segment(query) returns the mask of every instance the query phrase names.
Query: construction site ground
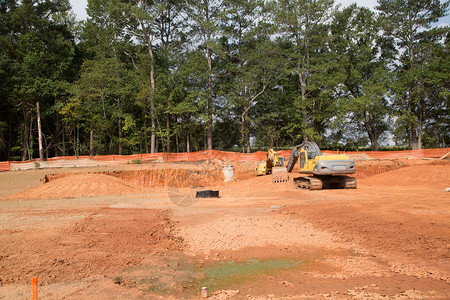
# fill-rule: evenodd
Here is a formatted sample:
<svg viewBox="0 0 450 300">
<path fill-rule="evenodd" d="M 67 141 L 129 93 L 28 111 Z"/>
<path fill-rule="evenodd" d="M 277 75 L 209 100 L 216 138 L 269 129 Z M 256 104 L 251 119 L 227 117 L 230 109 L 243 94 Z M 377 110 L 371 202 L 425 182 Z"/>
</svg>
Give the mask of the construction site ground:
<svg viewBox="0 0 450 300">
<path fill-rule="evenodd" d="M 358 188 L 354 190 L 298 190 L 293 187 L 292 178 L 300 175 L 294 170 L 288 183 L 272 184 L 272 176 L 255 177 L 255 162 L 236 163 L 234 182 L 224 182 L 221 165 L 231 163 L 217 160 L 189 163 L 153 163 L 115 167 L 51 169 L 7 172 L 0 173 L 0 299 L 31 299 L 31 277 L 38 277 L 38 294 L 40 299 L 200 299 L 201 287 L 207 287 L 209 299 L 350 299 L 450 299 L 450 191 L 450 162 L 446 160 L 405 159 L 401 160 L 369 160 L 357 161 Z M 196 190 L 220 190 L 220 198 L 195 198 Z"/>
</svg>

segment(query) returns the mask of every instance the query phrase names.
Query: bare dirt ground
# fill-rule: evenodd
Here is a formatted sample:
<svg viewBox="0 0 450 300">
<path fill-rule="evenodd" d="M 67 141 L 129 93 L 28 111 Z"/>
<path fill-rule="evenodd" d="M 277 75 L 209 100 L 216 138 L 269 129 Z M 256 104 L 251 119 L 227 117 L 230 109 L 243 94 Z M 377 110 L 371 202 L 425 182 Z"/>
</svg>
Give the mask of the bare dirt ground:
<svg viewBox="0 0 450 300">
<path fill-rule="evenodd" d="M 255 163 L 235 163 L 236 173 L 234 183 L 224 183 L 219 160 L 196 163 L 157 163 L 110 168 L 60 169 L 9 172 L 0 174 L 0 299 L 29 299 L 31 294 L 31 277 L 38 277 L 40 299 L 199 299 L 201 287 L 208 287 L 209 298 L 218 299 L 450 299 L 450 193 L 445 190 L 450 184 L 450 162 L 443 160 L 413 160 L 357 161 L 358 188 L 354 190 L 329 190 L 315 191 L 295 190 L 290 173 L 290 183 L 271 184 L 271 176 L 254 177 Z M 195 199 L 195 192 L 204 189 L 220 190 L 220 198 Z"/>
</svg>

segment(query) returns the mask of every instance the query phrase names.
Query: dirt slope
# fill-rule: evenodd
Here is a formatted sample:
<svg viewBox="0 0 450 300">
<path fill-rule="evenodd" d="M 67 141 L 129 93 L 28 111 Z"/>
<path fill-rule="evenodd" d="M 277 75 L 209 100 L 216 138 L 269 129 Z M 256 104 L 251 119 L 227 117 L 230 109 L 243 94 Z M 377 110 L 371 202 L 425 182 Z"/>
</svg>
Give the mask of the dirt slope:
<svg viewBox="0 0 450 300">
<path fill-rule="evenodd" d="M 360 184 L 372 186 L 422 186 L 443 186 L 450 187 L 450 165 L 418 165 L 416 166 L 410 166 L 387 172 L 359 180 Z"/>
</svg>

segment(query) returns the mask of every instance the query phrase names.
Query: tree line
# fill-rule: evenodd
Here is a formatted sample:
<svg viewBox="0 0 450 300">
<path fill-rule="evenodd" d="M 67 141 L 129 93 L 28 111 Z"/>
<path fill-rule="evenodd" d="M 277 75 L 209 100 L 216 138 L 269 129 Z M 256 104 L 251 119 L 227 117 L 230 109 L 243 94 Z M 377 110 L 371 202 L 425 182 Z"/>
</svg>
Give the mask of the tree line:
<svg viewBox="0 0 450 300">
<path fill-rule="evenodd" d="M 389 138 L 405 148 L 446 147 L 450 144 L 449 100 L 449 27 L 431 26 L 447 15 L 449 2 L 436 0 L 379 0 L 375 11 L 354 4 L 347 7 L 336 6 L 333 0 L 154 0 L 88 0 L 87 21 L 77 22 L 67 0 L 5 0 L 0 2 L 0 160 L 24 160 L 39 157 L 168 152 L 186 152 L 210 149 L 250 152 L 259 149 L 289 147 L 307 139 L 316 141 L 322 148 L 370 146 L 372 150 L 378 150 L 382 142 Z"/>
</svg>

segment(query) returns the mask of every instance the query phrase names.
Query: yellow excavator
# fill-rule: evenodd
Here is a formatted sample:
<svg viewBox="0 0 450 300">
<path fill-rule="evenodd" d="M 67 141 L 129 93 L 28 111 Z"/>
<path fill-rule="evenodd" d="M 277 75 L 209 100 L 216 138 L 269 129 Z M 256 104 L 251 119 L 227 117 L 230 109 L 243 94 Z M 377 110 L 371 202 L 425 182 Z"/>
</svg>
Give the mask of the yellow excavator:
<svg viewBox="0 0 450 300">
<path fill-rule="evenodd" d="M 284 158 L 278 156 L 277 152 L 272 149 L 269 149 L 266 157 L 266 161 L 258 164 L 256 170 L 256 175 L 258 176 L 272 174 L 273 180 L 272 178 L 273 183 L 284 182 L 288 181 L 288 176 L 286 167 L 284 165 Z"/>
<path fill-rule="evenodd" d="M 327 155 L 322 154 L 317 144 L 313 142 L 305 142 L 299 145 L 294 146 L 286 167 L 288 172 L 292 171 L 298 159 L 299 161 L 299 173 L 309 175 L 292 179 L 295 187 L 301 189 L 320 190 L 324 188 L 337 188 L 352 189 L 356 188 L 356 178 L 344 174 L 352 174 L 356 172 L 355 161 L 345 154 Z"/>
</svg>

